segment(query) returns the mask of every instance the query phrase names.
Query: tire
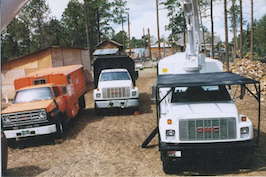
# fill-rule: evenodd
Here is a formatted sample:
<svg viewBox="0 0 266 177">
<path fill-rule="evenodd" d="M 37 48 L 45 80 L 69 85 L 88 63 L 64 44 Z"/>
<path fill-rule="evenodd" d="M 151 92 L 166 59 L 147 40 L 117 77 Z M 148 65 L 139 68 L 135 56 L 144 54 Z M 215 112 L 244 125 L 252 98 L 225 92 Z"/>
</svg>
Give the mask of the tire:
<svg viewBox="0 0 266 177">
<path fill-rule="evenodd" d="M 244 153 L 241 159 L 241 164 L 240 168 L 243 169 L 250 169 L 252 165 L 252 162 L 254 154 L 254 148 L 251 148 L 247 150 L 245 154 Z"/>
<path fill-rule="evenodd" d="M 16 141 L 16 139 L 8 139 L 7 142 L 8 140 L 8 145 L 9 147 L 14 149 L 18 147 L 18 145 Z"/>
<path fill-rule="evenodd" d="M 61 115 L 59 115 L 58 120 L 56 124 L 56 128 L 57 132 L 55 134 L 55 139 L 64 139 L 64 131 L 65 125 L 63 120 L 63 116 Z"/>
<path fill-rule="evenodd" d="M 166 157 L 165 153 L 161 152 L 161 158 L 163 167 L 163 171 L 167 174 L 172 174 L 173 172 L 173 164 L 171 163 L 171 159 L 167 157 Z"/>
<path fill-rule="evenodd" d="M 78 116 L 82 116 L 84 112 L 85 106 L 86 108 L 86 104 L 85 99 L 83 94 L 79 99 L 79 107 Z"/>
<path fill-rule="evenodd" d="M 95 102 L 94 111 L 95 116 L 99 116 L 100 114 L 100 110 L 96 105 L 96 104 Z"/>
</svg>

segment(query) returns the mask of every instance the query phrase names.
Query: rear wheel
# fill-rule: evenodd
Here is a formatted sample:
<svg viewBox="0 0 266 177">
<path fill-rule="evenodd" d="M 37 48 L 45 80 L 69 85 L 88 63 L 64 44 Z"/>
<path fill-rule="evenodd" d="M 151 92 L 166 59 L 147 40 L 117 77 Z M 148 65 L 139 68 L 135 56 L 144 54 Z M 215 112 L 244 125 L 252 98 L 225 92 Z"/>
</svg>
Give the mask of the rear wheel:
<svg viewBox="0 0 266 177">
<path fill-rule="evenodd" d="M 86 108 L 86 104 L 85 100 L 84 95 L 80 97 L 79 100 L 79 107 L 78 116 L 82 116 L 84 111 L 85 106 Z"/>
</svg>

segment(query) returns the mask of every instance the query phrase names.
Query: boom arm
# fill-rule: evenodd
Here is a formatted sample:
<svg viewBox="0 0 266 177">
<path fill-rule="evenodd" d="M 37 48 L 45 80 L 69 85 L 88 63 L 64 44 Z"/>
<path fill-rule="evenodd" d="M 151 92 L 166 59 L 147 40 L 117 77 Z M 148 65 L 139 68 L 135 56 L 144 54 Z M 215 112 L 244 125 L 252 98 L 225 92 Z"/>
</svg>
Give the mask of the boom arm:
<svg viewBox="0 0 266 177">
<path fill-rule="evenodd" d="M 201 54 L 200 53 L 201 49 L 200 32 L 199 28 L 198 7 L 197 0 L 184 0 L 183 3 L 183 7 L 184 15 L 186 19 L 187 28 L 188 36 L 188 42 L 186 50 L 186 59 L 185 66 L 182 68 L 188 73 L 192 73 L 199 72 L 200 69 L 201 71 L 202 66 L 200 66 L 200 64 L 204 59 L 205 61 L 205 55 Z"/>
</svg>

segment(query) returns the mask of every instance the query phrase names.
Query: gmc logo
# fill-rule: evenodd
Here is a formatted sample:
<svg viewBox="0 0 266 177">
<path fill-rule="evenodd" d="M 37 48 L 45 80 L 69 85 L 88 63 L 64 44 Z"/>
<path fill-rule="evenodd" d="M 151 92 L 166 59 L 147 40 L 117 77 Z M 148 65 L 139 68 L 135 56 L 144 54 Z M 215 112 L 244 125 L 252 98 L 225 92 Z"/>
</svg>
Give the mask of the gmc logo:
<svg viewBox="0 0 266 177">
<path fill-rule="evenodd" d="M 116 94 L 121 94 L 121 92 L 111 92 L 112 96 L 114 94 L 118 95 Z"/>
<path fill-rule="evenodd" d="M 211 132 L 211 131 L 215 132 L 219 132 L 219 127 L 217 126 L 212 127 L 214 128 L 208 127 L 203 127 L 205 128 L 201 127 L 197 127 L 197 131 L 198 133 L 202 133 L 204 129 L 205 132 Z"/>
</svg>

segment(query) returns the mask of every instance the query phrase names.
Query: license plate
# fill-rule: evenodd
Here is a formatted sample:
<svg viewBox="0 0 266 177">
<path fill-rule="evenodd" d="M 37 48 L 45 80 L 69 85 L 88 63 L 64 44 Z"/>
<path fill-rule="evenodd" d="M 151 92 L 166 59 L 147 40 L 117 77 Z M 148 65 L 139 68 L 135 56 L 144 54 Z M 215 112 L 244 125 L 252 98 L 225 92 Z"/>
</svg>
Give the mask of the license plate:
<svg viewBox="0 0 266 177">
<path fill-rule="evenodd" d="M 25 130 L 27 131 L 23 131 L 22 130 L 21 135 L 26 135 L 30 134 L 29 130 Z"/>
</svg>

